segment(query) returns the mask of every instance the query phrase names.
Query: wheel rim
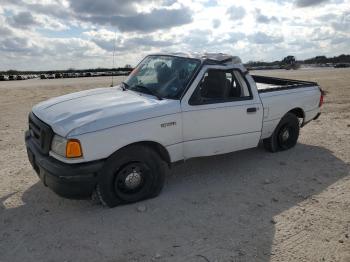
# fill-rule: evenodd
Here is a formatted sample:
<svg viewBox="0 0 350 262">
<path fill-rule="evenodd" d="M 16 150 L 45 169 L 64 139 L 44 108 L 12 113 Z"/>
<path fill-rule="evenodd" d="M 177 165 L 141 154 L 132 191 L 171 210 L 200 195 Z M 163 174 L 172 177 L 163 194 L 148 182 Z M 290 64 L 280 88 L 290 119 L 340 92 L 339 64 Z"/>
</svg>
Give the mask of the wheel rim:
<svg viewBox="0 0 350 262">
<path fill-rule="evenodd" d="M 278 143 L 281 148 L 286 149 L 290 148 L 291 147 L 295 144 L 295 131 L 292 126 L 286 125 L 280 129 L 278 137 Z"/>
<path fill-rule="evenodd" d="M 116 195 L 125 201 L 136 201 L 140 198 L 147 192 L 149 188 L 152 183 L 152 178 L 150 170 L 146 164 L 139 162 L 133 162 L 127 164 L 121 168 L 119 170 L 116 174 L 115 178 L 114 187 L 114 191 Z"/>
<path fill-rule="evenodd" d="M 282 141 L 285 141 L 283 142 L 287 141 L 290 136 L 289 129 L 285 129 L 281 134 L 281 137 Z"/>
<path fill-rule="evenodd" d="M 115 183 L 115 191 L 117 192 L 121 192 L 125 194 L 131 194 L 135 193 L 140 190 L 145 179 L 144 178 L 145 167 L 140 163 L 135 162 L 137 163 L 132 163 L 128 164 L 122 168 L 117 173 Z"/>
</svg>

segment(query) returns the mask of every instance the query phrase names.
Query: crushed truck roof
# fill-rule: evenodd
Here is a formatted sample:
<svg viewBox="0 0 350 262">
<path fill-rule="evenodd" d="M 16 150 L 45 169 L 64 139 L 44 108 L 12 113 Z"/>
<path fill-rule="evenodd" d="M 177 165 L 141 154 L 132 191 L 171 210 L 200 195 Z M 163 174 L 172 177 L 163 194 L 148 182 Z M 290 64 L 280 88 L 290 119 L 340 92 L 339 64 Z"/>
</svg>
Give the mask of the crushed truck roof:
<svg viewBox="0 0 350 262">
<path fill-rule="evenodd" d="M 242 63 L 241 59 L 237 56 L 233 56 L 228 54 L 220 53 L 190 53 L 177 52 L 173 53 L 158 53 L 153 55 L 165 55 L 181 57 L 188 58 L 198 59 L 202 61 L 202 63 L 213 64 L 228 64 L 226 63 L 240 64 Z"/>
</svg>

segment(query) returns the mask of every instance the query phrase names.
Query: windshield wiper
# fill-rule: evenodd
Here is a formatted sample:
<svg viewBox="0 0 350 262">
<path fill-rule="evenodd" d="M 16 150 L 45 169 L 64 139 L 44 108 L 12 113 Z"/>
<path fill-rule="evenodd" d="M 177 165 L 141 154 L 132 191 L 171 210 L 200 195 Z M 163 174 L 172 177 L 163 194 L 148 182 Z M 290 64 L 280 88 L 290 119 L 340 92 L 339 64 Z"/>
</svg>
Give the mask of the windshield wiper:
<svg viewBox="0 0 350 262">
<path fill-rule="evenodd" d="M 121 89 L 122 88 L 123 91 L 127 91 L 125 90 L 129 89 L 130 86 L 125 82 L 124 81 L 120 83 L 122 83 Z"/>
<path fill-rule="evenodd" d="M 136 85 L 132 87 L 138 89 L 143 89 L 146 93 L 150 94 L 158 98 L 158 100 L 162 100 L 163 98 L 157 93 L 151 89 L 146 86 L 140 85 Z"/>
</svg>

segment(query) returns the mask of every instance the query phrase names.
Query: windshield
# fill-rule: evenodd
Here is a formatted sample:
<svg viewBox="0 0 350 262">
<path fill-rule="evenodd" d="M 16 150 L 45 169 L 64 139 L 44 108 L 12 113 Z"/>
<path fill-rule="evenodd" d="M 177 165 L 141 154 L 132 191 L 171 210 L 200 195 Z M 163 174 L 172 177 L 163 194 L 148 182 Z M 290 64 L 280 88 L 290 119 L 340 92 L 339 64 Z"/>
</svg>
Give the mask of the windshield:
<svg viewBox="0 0 350 262">
<path fill-rule="evenodd" d="M 148 56 L 134 69 L 125 82 L 125 88 L 136 91 L 146 93 L 157 96 L 159 98 L 179 99 L 182 93 L 196 70 L 200 64 L 200 61 L 195 59 L 169 56 L 154 55 L 156 56 Z"/>
</svg>

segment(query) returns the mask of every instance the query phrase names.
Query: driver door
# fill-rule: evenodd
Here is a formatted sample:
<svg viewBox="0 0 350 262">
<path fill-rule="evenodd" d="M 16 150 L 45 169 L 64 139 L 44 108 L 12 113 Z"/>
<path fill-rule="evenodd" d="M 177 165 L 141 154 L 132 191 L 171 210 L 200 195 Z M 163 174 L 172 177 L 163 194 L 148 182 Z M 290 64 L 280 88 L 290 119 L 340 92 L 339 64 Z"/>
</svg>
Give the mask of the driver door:
<svg viewBox="0 0 350 262">
<path fill-rule="evenodd" d="M 240 70 L 230 69 L 211 68 L 207 67 L 202 70 L 184 97 L 181 103 L 182 108 L 183 130 L 183 153 L 185 159 L 194 157 L 216 155 L 249 148 L 256 147 L 260 139 L 263 114 L 263 109 L 258 94 L 253 93 L 248 82 L 243 76 Z"/>
</svg>

